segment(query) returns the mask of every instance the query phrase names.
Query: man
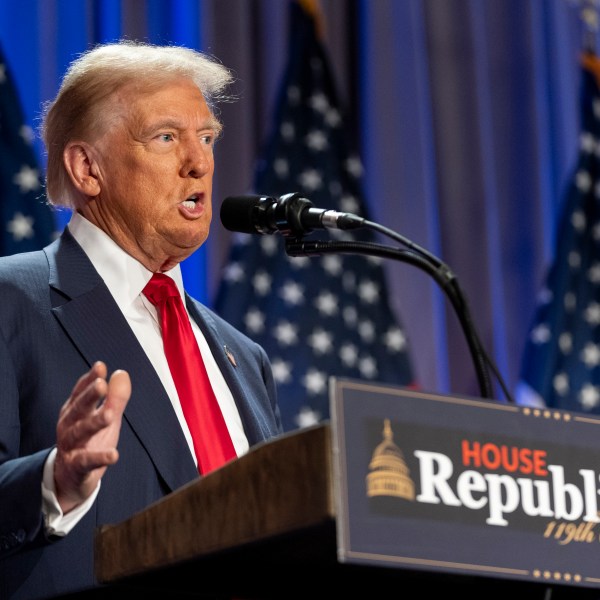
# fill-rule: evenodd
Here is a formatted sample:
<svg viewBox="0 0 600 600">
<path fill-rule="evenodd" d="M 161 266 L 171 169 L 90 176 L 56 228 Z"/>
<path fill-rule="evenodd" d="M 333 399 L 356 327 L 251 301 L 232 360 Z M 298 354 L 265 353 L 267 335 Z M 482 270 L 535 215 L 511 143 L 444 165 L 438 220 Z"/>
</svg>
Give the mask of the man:
<svg viewBox="0 0 600 600">
<path fill-rule="evenodd" d="M 144 291 L 156 272 L 173 279 L 186 304 L 195 336 L 237 457 L 253 445 L 282 433 L 271 367 L 263 349 L 184 293 L 179 264 L 207 240 L 212 214 L 213 146 L 222 128 L 213 110 L 232 78 L 221 64 L 189 49 L 122 42 L 97 47 L 76 59 L 68 70 L 55 101 L 46 107 L 42 129 L 48 154 L 47 191 L 51 203 L 73 209 L 71 221 L 59 239 L 42 251 L 0 258 L 0 599 L 46 598 L 94 587 L 93 536 L 98 525 L 118 522 L 196 478 L 201 467 L 178 388 L 165 355 L 159 313 Z"/>
</svg>

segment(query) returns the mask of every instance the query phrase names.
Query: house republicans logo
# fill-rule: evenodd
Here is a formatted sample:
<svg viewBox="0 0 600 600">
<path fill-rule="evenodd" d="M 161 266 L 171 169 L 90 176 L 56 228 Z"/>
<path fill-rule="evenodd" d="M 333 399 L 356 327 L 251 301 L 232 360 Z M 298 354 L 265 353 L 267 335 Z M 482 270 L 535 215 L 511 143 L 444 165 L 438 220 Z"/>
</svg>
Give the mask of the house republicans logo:
<svg viewBox="0 0 600 600">
<path fill-rule="evenodd" d="M 552 444 L 536 447 L 515 443 L 505 443 L 496 435 L 491 439 L 468 432 L 457 432 L 442 438 L 438 432 L 406 430 L 399 437 L 400 443 L 396 443 L 390 419 L 383 419 L 382 440 L 373 451 L 366 477 L 366 493 L 369 498 L 381 502 L 376 509 L 392 513 L 433 518 L 440 512 L 440 518 L 449 518 L 501 527 L 512 525 L 529 529 L 541 526 L 545 537 L 557 536 L 559 524 L 579 522 L 578 528 L 571 527 L 572 535 L 579 535 L 581 541 L 592 541 L 594 525 L 600 521 L 598 514 L 599 475 L 594 468 L 600 465 L 584 452 L 575 452 L 562 462 L 552 457 Z"/>
</svg>

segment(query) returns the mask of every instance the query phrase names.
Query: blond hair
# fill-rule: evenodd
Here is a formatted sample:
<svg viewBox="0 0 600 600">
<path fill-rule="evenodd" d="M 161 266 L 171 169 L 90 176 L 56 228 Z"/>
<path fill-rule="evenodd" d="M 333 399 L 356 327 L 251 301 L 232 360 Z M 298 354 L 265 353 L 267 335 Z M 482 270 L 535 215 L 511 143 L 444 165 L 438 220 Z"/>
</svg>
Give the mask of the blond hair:
<svg viewBox="0 0 600 600">
<path fill-rule="evenodd" d="M 79 55 L 70 65 L 63 79 L 56 98 L 44 106 L 41 127 L 41 134 L 47 151 L 46 194 L 49 202 L 54 205 L 75 208 L 75 192 L 63 163 L 63 152 L 69 141 L 76 139 L 88 139 L 105 131 L 113 116 L 109 105 L 116 92 L 127 84 L 135 83 L 149 90 L 164 84 L 176 77 L 185 77 L 194 81 L 214 115 L 217 102 L 232 99 L 225 92 L 226 87 L 234 80 L 229 70 L 212 57 L 192 49 L 178 46 L 160 46 L 126 40 L 100 45 Z"/>
</svg>

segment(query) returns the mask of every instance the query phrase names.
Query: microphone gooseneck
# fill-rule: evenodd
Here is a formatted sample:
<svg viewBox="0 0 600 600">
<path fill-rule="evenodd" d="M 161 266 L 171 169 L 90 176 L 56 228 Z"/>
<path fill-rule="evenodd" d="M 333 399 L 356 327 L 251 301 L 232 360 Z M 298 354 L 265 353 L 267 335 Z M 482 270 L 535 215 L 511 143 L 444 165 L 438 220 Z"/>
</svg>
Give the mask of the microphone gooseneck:
<svg viewBox="0 0 600 600">
<path fill-rule="evenodd" d="M 494 399 L 488 367 L 492 370 L 507 400 L 515 403 L 496 366 L 485 351 L 472 320 L 468 304 L 455 275 L 448 266 L 436 256 L 400 234 L 383 226 L 353 214 L 315 208 L 311 201 L 296 193 L 288 193 L 278 199 L 270 196 L 248 195 L 229 197 L 223 201 L 220 213 L 223 226 L 233 232 L 266 234 L 279 233 L 286 237 L 286 253 L 290 256 L 313 256 L 325 253 L 344 253 L 363 254 L 391 258 L 412 264 L 432 276 L 446 294 L 452 305 L 462 326 L 473 361 L 482 398 Z M 408 249 L 393 248 L 379 244 L 355 241 L 347 242 L 306 241 L 301 238 L 315 229 L 353 229 L 363 227 L 384 235 L 402 244 Z"/>
</svg>

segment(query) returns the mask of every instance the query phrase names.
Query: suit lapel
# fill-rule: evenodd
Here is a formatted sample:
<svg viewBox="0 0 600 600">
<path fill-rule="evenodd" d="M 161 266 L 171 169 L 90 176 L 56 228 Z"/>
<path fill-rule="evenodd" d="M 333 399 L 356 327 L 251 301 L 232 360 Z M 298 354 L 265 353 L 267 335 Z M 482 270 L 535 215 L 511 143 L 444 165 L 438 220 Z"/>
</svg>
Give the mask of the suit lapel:
<svg viewBox="0 0 600 600">
<path fill-rule="evenodd" d="M 170 401 L 153 367 L 106 286 L 81 248 L 67 230 L 57 242 L 46 250 L 50 266 L 50 286 L 61 293 L 60 300 L 56 301 L 52 311 L 90 366 L 98 359 L 106 362 L 109 373 L 116 369 L 128 370 L 132 383 L 132 395 L 124 416 L 146 449 L 161 476 L 173 491 L 198 476 L 197 472 L 182 431 Z"/>
</svg>

